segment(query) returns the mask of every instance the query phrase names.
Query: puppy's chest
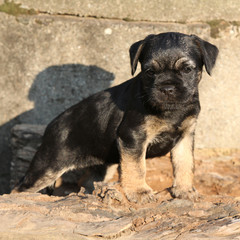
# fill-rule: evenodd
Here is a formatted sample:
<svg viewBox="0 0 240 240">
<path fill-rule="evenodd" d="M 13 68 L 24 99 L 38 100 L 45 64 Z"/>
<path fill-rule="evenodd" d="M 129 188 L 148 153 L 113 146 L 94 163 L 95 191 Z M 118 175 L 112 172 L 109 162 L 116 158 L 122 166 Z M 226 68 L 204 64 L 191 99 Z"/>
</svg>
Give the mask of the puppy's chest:
<svg viewBox="0 0 240 240">
<path fill-rule="evenodd" d="M 179 124 L 179 125 L 171 121 L 164 120 L 156 118 L 151 118 L 146 121 L 146 129 L 145 127 L 147 138 L 147 142 L 148 150 L 150 150 L 156 147 L 157 146 L 159 151 L 172 148 L 182 135 L 183 129 L 182 131 L 181 124 Z"/>
</svg>

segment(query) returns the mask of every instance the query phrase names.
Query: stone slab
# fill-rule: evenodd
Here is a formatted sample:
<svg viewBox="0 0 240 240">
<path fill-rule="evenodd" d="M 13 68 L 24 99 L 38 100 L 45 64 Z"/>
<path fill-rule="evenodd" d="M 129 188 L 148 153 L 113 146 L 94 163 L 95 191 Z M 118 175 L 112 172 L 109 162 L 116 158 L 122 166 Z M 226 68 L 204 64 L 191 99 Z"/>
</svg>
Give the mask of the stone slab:
<svg viewBox="0 0 240 240">
<path fill-rule="evenodd" d="M 0 239 L 80 239 L 84 240 L 111 239 L 127 240 L 148 239 L 164 239 L 168 240 L 181 239 L 239 239 L 240 227 L 239 202 L 233 198 L 220 196 L 210 199 L 205 198 L 195 204 L 187 200 L 171 199 L 160 200 L 156 203 L 138 206 L 123 205 L 106 204 L 102 203 L 97 196 L 86 195 L 82 196 L 73 195 L 65 197 L 50 197 L 45 195 L 37 194 L 21 193 L 23 194 L 6 195 L 0 196 L 0 218 L 1 222 L 0 231 Z"/>
</svg>

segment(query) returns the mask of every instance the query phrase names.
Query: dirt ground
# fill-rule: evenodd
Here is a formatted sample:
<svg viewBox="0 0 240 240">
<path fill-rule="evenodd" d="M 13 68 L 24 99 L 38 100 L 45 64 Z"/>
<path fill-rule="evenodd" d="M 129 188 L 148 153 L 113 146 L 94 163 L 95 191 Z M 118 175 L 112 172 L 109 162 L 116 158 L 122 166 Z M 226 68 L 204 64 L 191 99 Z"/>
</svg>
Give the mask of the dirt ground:
<svg viewBox="0 0 240 240">
<path fill-rule="evenodd" d="M 233 196 L 235 197 L 240 196 L 240 150 L 228 149 L 202 149 L 204 150 L 196 149 L 195 152 L 195 171 L 194 184 L 199 193 L 205 195 L 222 195 Z M 161 191 L 171 186 L 173 177 L 172 174 L 172 168 L 169 155 L 165 157 L 150 159 L 147 162 L 147 181 L 152 188 L 157 191 Z"/>
</svg>

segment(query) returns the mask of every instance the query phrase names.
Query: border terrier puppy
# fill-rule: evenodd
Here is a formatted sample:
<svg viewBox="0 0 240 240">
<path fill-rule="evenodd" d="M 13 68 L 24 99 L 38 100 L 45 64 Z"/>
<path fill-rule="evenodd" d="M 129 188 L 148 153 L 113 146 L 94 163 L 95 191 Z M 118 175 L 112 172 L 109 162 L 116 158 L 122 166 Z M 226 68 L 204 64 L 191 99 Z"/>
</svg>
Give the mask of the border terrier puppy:
<svg viewBox="0 0 240 240">
<path fill-rule="evenodd" d="M 196 192 L 193 187 L 193 178 L 194 164 L 193 155 L 195 126 L 200 109 L 198 86 L 201 79 L 203 64 L 208 74 L 210 74 L 218 54 L 218 48 L 194 35 L 188 35 L 172 32 L 155 35 L 149 35 L 144 39 L 133 44 L 130 48 L 130 58 L 132 74 L 135 73 L 138 63 L 141 62 L 141 72 L 135 77 L 119 85 L 97 93 L 87 98 L 63 112 L 48 125 L 44 134 L 42 144 L 35 155 L 25 176 L 12 192 L 19 192 L 23 191 L 36 192 L 50 185 L 65 172 L 74 169 L 97 165 L 108 165 L 119 162 L 121 171 L 120 177 L 121 185 L 128 200 L 135 202 L 147 202 L 154 199 L 153 191 L 145 182 L 146 168 L 145 159 L 164 155 L 171 151 L 174 178 L 173 185 L 170 191 L 173 197 L 192 199 L 196 199 Z"/>
</svg>

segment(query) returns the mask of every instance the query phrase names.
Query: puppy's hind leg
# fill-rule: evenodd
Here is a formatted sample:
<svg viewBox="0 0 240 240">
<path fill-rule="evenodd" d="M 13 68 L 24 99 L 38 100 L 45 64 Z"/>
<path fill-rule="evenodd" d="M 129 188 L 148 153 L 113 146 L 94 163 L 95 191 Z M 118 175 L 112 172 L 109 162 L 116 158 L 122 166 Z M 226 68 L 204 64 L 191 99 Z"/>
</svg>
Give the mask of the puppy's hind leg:
<svg viewBox="0 0 240 240">
<path fill-rule="evenodd" d="M 67 166 L 63 166 L 59 164 L 57 164 L 57 159 L 54 165 L 52 161 L 50 162 L 46 161 L 46 159 L 42 159 L 40 154 L 37 153 L 32 161 L 28 170 L 25 175 L 20 181 L 14 188 L 11 193 L 24 192 L 37 192 L 43 189 L 44 188 L 54 184 L 55 180 L 61 176 L 64 173 L 72 169 L 73 169 L 73 167 Z"/>
</svg>

